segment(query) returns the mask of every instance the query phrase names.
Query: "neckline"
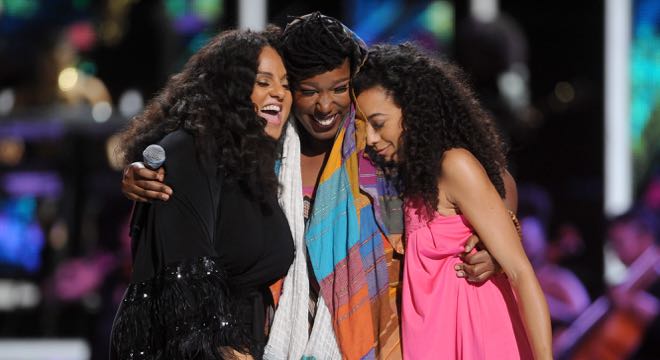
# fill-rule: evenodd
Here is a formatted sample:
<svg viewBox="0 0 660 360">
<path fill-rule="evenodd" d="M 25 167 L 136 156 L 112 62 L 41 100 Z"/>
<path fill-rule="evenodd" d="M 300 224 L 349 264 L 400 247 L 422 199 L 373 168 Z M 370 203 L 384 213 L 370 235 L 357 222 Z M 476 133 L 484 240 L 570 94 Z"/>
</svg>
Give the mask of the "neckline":
<svg viewBox="0 0 660 360">
<path fill-rule="evenodd" d="M 434 213 L 434 217 L 430 220 L 427 222 L 430 223 L 436 221 L 444 220 L 448 221 L 453 220 L 457 218 L 461 220 L 461 222 L 465 222 L 466 220 L 464 215 L 462 214 L 445 215 L 438 213 L 440 212 L 435 211 Z"/>
</svg>

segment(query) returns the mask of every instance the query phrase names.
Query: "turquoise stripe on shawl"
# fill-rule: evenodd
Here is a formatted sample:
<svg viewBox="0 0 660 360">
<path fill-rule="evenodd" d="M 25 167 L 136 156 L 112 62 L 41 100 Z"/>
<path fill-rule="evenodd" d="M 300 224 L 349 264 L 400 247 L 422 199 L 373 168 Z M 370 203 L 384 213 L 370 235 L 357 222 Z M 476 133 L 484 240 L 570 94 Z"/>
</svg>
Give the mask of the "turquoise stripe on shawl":
<svg viewBox="0 0 660 360">
<path fill-rule="evenodd" d="M 332 273 L 336 264 L 347 257 L 349 248 L 355 245 L 359 240 L 359 226 L 354 198 L 351 189 L 346 170 L 342 165 L 329 179 L 318 186 L 313 209 L 306 232 L 305 238 L 311 262 L 314 268 L 317 279 L 324 278 Z"/>
</svg>

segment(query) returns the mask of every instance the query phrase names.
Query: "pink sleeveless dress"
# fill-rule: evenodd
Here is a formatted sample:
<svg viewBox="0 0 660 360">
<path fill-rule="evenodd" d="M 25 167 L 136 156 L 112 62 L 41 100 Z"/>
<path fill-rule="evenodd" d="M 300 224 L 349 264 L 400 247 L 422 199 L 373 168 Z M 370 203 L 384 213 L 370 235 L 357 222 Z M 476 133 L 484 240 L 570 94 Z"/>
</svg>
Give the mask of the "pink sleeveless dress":
<svg viewBox="0 0 660 360">
<path fill-rule="evenodd" d="M 402 302 L 402 344 L 405 359 L 417 360 L 428 359 L 533 359 L 513 292 L 507 278 L 501 274 L 493 276 L 482 284 L 473 284 L 455 276 L 454 265 L 461 262 L 458 256 L 464 249 L 465 242 L 472 233 L 471 227 L 463 215 L 445 216 L 436 213 L 431 221 L 424 221 L 413 207 L 406 206 L 405 214 L 407 241 L 405 254 Z"/>
</svg>

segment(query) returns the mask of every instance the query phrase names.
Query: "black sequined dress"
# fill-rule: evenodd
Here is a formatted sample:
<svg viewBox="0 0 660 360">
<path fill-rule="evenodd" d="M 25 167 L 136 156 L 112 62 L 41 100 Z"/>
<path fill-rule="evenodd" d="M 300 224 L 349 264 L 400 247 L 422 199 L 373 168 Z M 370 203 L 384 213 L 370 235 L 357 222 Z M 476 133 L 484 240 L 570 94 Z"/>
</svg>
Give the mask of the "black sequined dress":
<svg viewBox="0 0 660 360">
<path fill-rule="evenodd" d="M 236 349 L 260 358 L 264 343 L 265 308 L 272 300 L 267 286 L 285 275 L 293 259 L 294 251 L 292 239 L 287 221 L 274 196 L 264 204 L 252 199 L 237 182 L 223 181 L 212 164 L 207 164 L 197 156 L 193 137 L 182 129 L 166 136 L 160 143 L 166 151 L 166 183 L 172 187 L 174 193 L 169 201 L 137 205 L 144 208 L 134 213 L 143 214 L 141 220 L 134 214 L 134 228 L 139 228 L 133 239 L 133 276 L 115 319 L 111 337 L 111 359 L 223 359 L 223 350 Z"/>
</svg>

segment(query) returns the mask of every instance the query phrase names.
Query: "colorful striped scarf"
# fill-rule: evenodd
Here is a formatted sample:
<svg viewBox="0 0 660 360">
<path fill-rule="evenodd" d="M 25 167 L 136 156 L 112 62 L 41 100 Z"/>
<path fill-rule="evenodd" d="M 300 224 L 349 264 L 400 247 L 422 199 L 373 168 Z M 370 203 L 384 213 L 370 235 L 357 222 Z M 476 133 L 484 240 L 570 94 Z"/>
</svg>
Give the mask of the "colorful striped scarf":
<svg viewBox="0 0 660 360">
<path fill-rule="evenodd" d="M 355 120 L 355 111 L 353 107 L 346 118 L 333 146 L 317 187 L 314 205 L 305 234 L 305 240 L 314 273 L 320 285 L 320 293 L 331 316 L 337 342 L 344 358 L 351 359 L 397 359 L 401 357 L 396 297 L 399 278 L 398 263 L 393 260 L 393 247 L 401 250 L 400 237 L 402 227 L 400 202 L 373 165 L 364 156 L 364 126 Z"/>
</svg>

